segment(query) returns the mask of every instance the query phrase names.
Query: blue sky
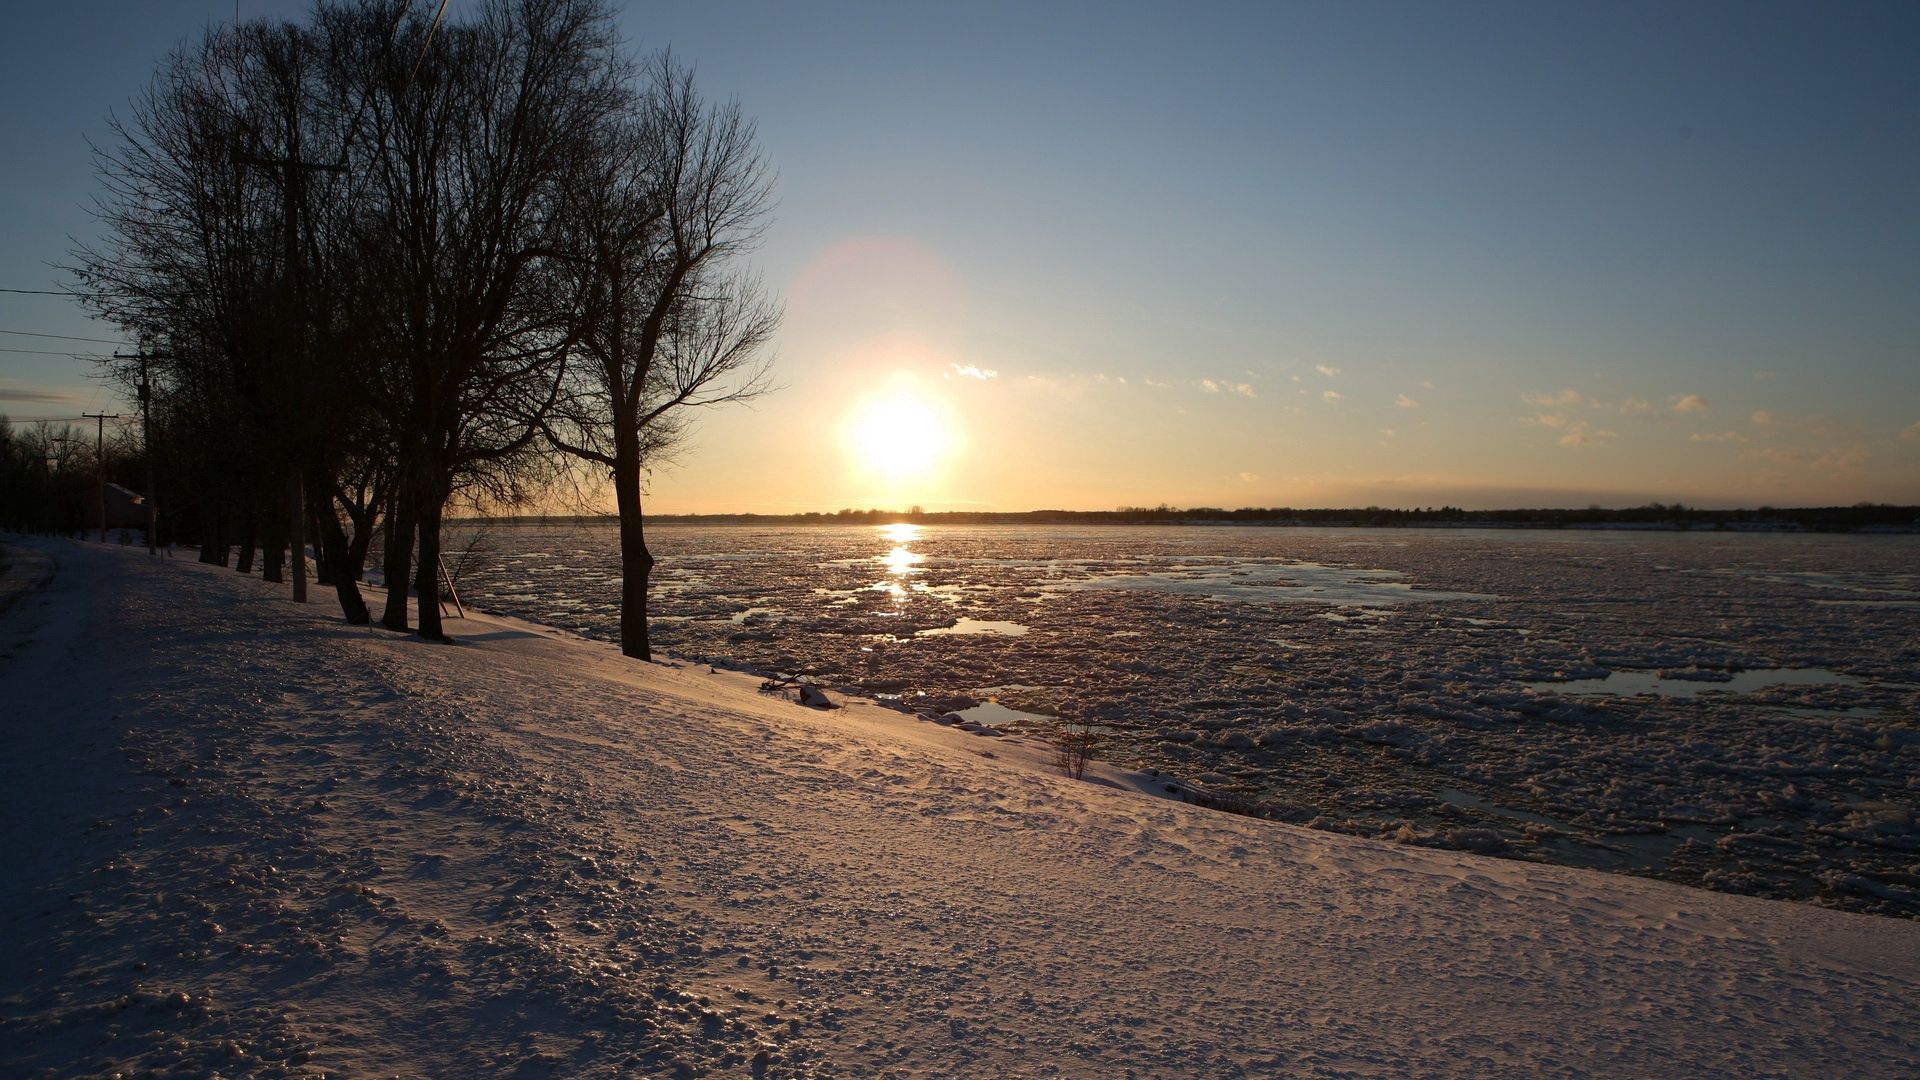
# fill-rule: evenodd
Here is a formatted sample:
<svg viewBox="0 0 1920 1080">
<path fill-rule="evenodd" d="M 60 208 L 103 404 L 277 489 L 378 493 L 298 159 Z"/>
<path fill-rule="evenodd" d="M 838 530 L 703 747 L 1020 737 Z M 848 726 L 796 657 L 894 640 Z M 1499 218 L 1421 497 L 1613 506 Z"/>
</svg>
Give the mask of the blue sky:
<svg viewBox="0 0 1920 1080">
<path fill-rule="evenodd" d="M 638 48 L 672 47 L 695 66 L 709 96 L 740 98 L 780 175 L 780 211 L 756 265 L 788 305 L 778 349 L 782 391 L 752 409 L 714 414 L 654 491 L 661 510 L 774 510 L 866 505 L 1107 507 L 1124 503 L 1486 505 L 1684 500 L 1705 505 L 1920 500 L 1920 6 L 1735 4 L 788 5 L 724 4 L 624 8 L 622 25 Z M 70 235 L 89 235 L 87 137 L 137 90 L 164 49 L 233 12 L 232 4 L 127 3 L 47 6 L 14 16 L 0 51 L 0 83 L 16 106 L 0 119 L 0 288 L 54 288 Z M 22 418 L 112 403 L 71 359 L 0 353 L 0 408 Z M 0 328 L 108 337 L 61 299 L 0 295 Z M 880 416 L 913 416 L 929 441 L 908 473 L 876 467 L 873 434 Z M 242 2 L 246 18 L 305 8 Z"/>
</svg>

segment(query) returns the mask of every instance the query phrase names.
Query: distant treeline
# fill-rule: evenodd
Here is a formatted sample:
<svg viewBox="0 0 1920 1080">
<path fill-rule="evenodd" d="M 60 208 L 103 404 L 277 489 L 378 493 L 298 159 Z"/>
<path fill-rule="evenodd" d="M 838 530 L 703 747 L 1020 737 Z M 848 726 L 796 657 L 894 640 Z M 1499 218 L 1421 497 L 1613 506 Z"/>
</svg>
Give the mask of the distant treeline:
<svg viewBox="0 0 1920 1080">
<path fill-rule="evenodd" d="M 1701 509 L 1675 504 L 1654 504 L 1625 508 L 1467 510 L 1450 506 L 1407 509 L 1380 508 L 1315 508 L 1124 507 L 1110 511 L 1039 510 L 1019 512 L 939 512 L 842 509 L 831 513 L 813 512 L 784 515 L 751 514 L 651 515 L 653 521 L 663 523 L 729 525 L 887 524 L 901 522 L 930 525 L 1227 525 L 1356 527 L 1590 528 L 1846 532 L 1865 531 L 1920 532 L 1920 506 L 1861 504 L 1844 507 Z M 610 517 L 592 515 L 471 518 L 473 524 L 589 524 L 611 521 Z"/>
</svg>

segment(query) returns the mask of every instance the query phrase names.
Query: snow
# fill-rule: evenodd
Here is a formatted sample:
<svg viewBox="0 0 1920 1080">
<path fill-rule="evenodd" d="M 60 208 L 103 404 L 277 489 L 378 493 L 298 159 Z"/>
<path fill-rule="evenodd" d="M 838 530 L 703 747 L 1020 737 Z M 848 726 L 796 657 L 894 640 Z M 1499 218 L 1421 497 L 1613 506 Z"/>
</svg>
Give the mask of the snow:
<svg viewBox="0 0 1920 1080">
<path fill-rule="evenodd" d="M 1153 798 L 1154 780 L 1096 765 L 1077 783 L 1051 770 L 1049 748 L 1014 734 L 992 738 L 855 700 L 821 711 L 758 692 L 758 678 L 692 664 L 635 664 L 605 645 L 497 616 L 451 620 L 452 647 L 341 623 L 325 603 L 294 607 L 280 588 L 225 570 L 113 546 L 13 540 L 16 568 L 46 555 L 58 569 L 0 621 L 0 943 L 0 1073 L 12 1075 L 476 1075 L 1061 1076 L 1910 1075 L 1919 1049 L 1920 923 L 1303 829 Z"/>
</svg>

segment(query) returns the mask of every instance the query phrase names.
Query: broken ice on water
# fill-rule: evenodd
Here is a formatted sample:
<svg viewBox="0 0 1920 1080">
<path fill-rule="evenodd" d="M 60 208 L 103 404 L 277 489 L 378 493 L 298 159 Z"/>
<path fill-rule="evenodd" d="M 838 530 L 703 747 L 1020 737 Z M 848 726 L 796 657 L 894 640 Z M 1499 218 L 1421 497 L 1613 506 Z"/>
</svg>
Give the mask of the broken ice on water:
<svg viewBox="0 0 1920 1080">
<path fill-rule="evenodd" d="M 1876 912 L 1920 915 L 1920 587 L 1920 537 L 1235 528 L 831 527 L 658 529 L 655 644 L 674 654 L 794 673 L 913 708 L 921 701 L 1015 730 L 1071 722 L 1099 725 L 1102 756 L 1317 827 L 1533 859 L 1606 867 L 1735 891 L 1805 899 Z M 618 621 L 618 550 L 610 528 L 495 527 L 463 586 L 484 607 L 610 638 Z"/>
</svg>

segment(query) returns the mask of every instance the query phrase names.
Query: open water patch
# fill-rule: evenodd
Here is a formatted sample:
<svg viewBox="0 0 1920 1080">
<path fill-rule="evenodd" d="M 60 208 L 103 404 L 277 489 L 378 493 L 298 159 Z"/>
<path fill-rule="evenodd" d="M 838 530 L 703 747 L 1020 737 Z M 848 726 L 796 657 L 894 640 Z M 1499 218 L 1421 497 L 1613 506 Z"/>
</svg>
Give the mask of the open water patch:
<svg viewBox="0 0 1920 1080">
<path fill-rule="evenodd" d="M 1436 793 L 1436 797 L 1442 802 L 1514 821 L 1540 825 L 1568 832 L 1576 831 L 1572 825 L 1547 816 L 1494 803 L 1457 788 L 1442 786 Z"/>
<path fill-rule="evenodd" d="M 1041 714 L 1021 711 L 1004 706 L 994 701 L 986 701 L 965 709 L 957 710 L 954 714 L 964 720 L 992 727 L 997 727 L 1016 722 L 1047 724 L 1057 723 L 1056 718 Z"/>
<path fill-rule="evenodd" d="M 1781 686 L 1860 686 L 1867 680 L 1823 668 L 1775 668 L 1727 672 L 1687 672 L 1683 677 L 1657 671 L 1617 670 L 1598 678 L 1524 683 L 1530 689 L 1566 695 L 1632 696 L 1646 694 L 1680 698 L 1694 697 L 1704 693 L 1746 694 Z"/>
<path fill-rule="evenodd" d="M 1400 571 L 1338 567 L 1309 562 L 1251 563 L 1233 561 L 1221 563 L 1186 563 L 1160 571 L 1103 574 L 1076 581 L 1049 584 L 1043 587 L 1057 592 L 1096 589 L 1157 591 L 1202 596 L 1210 599 L 1262 603 L 1308 602 L 1353 607 L 1383 607 L 1442 600 L 1490 600 L 1490 595 L 1416 587 Z"/>
<path fill-rule="evenodd" d="M 1029 634 L 1029 627 L 1016 622 L 1000 620 L 984 620 L 962 617 L 951 626 L 930 628 L 917 631 L 915 636 L 922 637 L 960 635 L 985 635 L 1019 637 Z"/>
</svg>

